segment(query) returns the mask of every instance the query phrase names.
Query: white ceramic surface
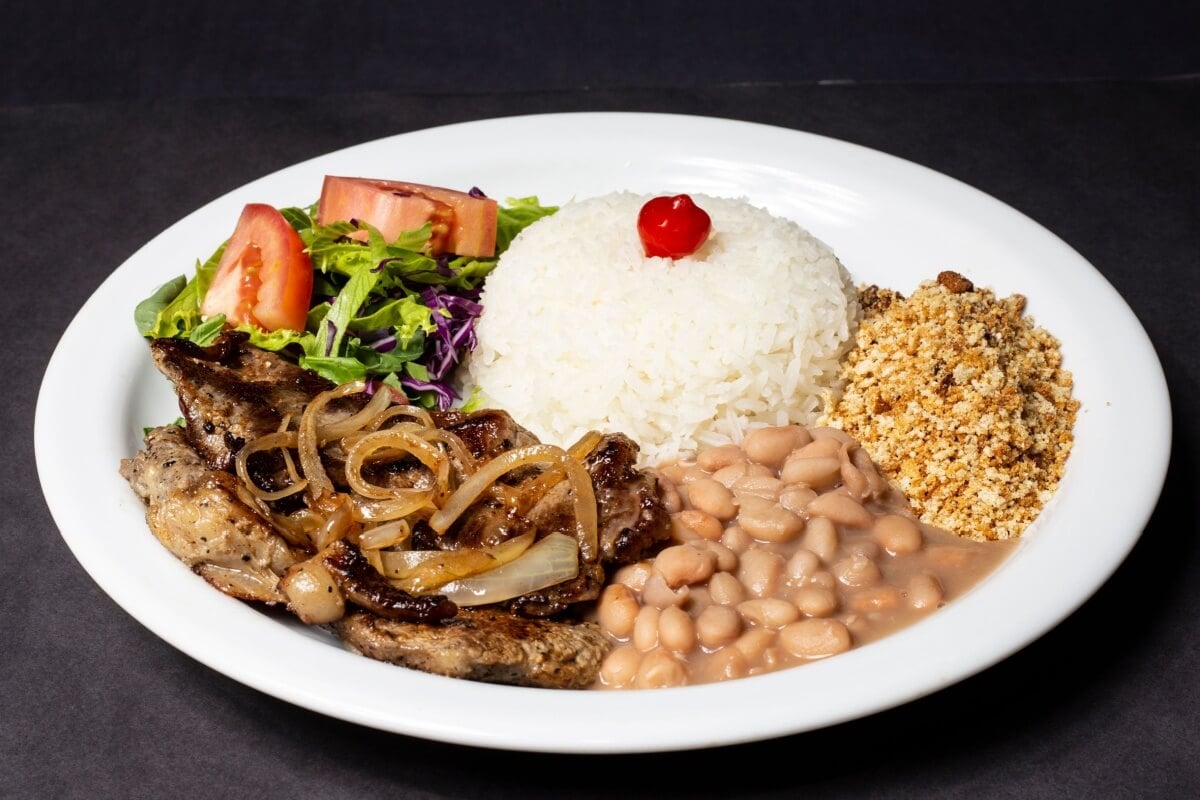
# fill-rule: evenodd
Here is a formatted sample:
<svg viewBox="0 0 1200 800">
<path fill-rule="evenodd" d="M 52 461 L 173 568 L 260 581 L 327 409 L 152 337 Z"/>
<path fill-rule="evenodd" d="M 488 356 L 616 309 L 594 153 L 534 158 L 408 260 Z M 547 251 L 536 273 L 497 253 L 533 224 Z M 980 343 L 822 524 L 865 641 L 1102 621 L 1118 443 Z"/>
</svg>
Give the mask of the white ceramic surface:
<svg viewBox="0 0 1200 800">
<path fill-rule="evenodd" d="M 338 151 L 260 178 L 190 214 L 145 245 L 98 287 L 64 334 L 45 372 L 34 423 L 37 464 L 47 502 L 68 546 L 95 581 L 123 608 L 166 641 L 213 669 L 256 689 L 315 711 L 388 731 L 477 746 L 552 752 L 647 752 L 739 743 L 815 729 L 893 707 L 961 680 L 1010 655 L 1056 625 L 1085 601 L 1115 570 L 1140 536 L 1161 490 L 1169 454 L 1170 406 L 1161 367 L 1141 325 L 1112 287 L 1072 248 L 1014 209 L 949 177 L 876 151 L 809 134 L 743 122 L 687 116 L 607 113 L 528 116 L 474 122 L 410 133 Z M 948 267 L 1001 294 L 1024 293 L 1034 320 L 1059 337 L 1082 404 L 1067 473 L 1056 497 L 1008 560 L 971 592 L 905 631 L 834 658 L 777 673 L 720 684 L 652 691 L 570 692 L 486 685 L 409 671 L 348 653 L 324 633 L 274 619 L 217 592 L 175 560 L 146 529 L 141 503 L 117 473 L 118 462 L 138 449 L 142 426 L 166 423 L 179 415 L 169 384 L 154 369 L 131 318 L 134 304 L 167 279 L 186 272 L 229 234 L 245 202 L 297 205 L 314 202 L 325 173 L 394 178 L 465 189 L 475 185 L 496 198 L 536 195 L 549 204 L 616 190 L 740 196 L 797 221 L 832 246 L 854 277 L 906 292 Z M 53 421 L 76 417 L 77 386 L 88 386 L 91 417 L 72 436 L 69 451 L 57 443 Z M 1128 448 L 1119 432 L 1137 427 L 1140 447 Z M 1109 465 L 1121 461 L 1119 492 Z"/>
</svg>

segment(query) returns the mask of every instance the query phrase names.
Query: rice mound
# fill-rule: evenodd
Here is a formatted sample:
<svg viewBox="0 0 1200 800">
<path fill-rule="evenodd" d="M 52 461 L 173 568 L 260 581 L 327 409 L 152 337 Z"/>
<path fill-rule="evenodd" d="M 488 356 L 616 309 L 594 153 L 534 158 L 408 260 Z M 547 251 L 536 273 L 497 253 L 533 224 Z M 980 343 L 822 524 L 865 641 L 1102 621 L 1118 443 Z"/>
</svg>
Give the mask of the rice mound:
<svg viewBox="0 0 1200 800">
<path fill-rule="evenodd" d="M 860 312 L 850 277 L 830 249 L 798 225 L 740 200 L 691 195 L 712 219 L 712 234 L 696 255 L 678 260 L 644 257 L 636 230 L 637 212 L 651 196 L 620 192 L 567 204 L 518 235 L 485 283 L 477 346 L 467 359 L 463 391 L 478 390 L 484 404 L 505 409 L 543 441 L 569 446 L 590 430 L 626 433 L 640 445 L 642 464 L 658 464 L 690 456 L 698 447 L 737 442 L 751 428 L 791 423 L 812 424 L 822 410 L 822 393 L 835 383 L 840 357 L 848 347 Z"/>
</svg>

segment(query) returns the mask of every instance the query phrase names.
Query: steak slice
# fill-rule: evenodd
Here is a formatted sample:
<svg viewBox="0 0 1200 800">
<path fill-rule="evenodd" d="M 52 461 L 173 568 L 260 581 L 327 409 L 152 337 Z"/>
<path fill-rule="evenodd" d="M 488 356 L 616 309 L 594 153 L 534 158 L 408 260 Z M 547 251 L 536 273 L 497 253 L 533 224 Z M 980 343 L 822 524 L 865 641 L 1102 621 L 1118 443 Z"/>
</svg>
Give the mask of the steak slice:
<svg viewBox="0 0 1200 800">
<path fill-rule="evenodd" d="M 238 498 L 234 475 L 211 469 L 188 443 L 183 428 L 167 425 L 147 432 L 144 449 L 120 464 L 120 473 L 147 504 L 147 524 L 162 545 L 222 592 L 238 598 L 272 604 L 284 601 L 277 588 L 279 577 L 293 564 L 306 558 L 307 554 L 288 543 Z"/>
<path fill-rule="evenodd" d="M 455 604 L 442 595 L 415 596 L 393 586 L 367 560 L 356 546 L 344 540 L 339 540 L 330 545 L 318 557 L 347 599 L 381 617 L 408 622 L 436 622 L 455 616 L 458 610 Z"/>
<path fill-rule="evenodd" d="M 639 447 L 627 436 L 618 433 L 604 436 L 585 458 L 585 466 L 591 478 L 596 498 L 600 561 L 596 564 L 580 563 L 580 573 L 575 579 L 516 598 L 507 604 L 514 610 L 530 616 L 547 616 L 566 610 L 569 605 L 597 599 L 605 582 L 606 568 L 610 570 L 648 557 L 670 538 L 670 517 L 662 501 L 656 476 L 635 467 Z M 569 484 L 565 481 L 555 486 L 528 514 L 527 524 L 541 532 L 559 531 L 570 534 L 574 531 L 575 519 Z"/>
<path fill-rule="evenodd" d="M 351 650 L 371 658 L 427 672 L 478 681 L 545 688 L 584 689 L 593 684 L 610 646 L 596 623 L 575 623 L 523 618 L 492 609 L 461 609 L 456 617 L 442 624 L 414 624 L 383 619 L 367 612 L 353 612 L 331 626 Z"/>
<path fill-rule="evenodd" d="M 271 352 L 249 345 L 246 333 L 225 332 L 209 347 L 203 348 L 181 339 L 157 339 L 150 342 L 151 355 L 159 369 L 175 386 L 189 439 L 213 469 L 231 470 L 237 453 L 245 442 L 277 430 L 284 415 L 298 417 L 309 402 L 321 392 L 333 388 L 333 384 Z"/>
<path fill-rule="evenodd" d="M 602 561 L 610 567 L 626 565 L 650 556 L 671 537 L 670 517 L 663 502 L 657 477 L 653 473 L 636 468 L 639 446 L 625 434 L 615 433 L 604 436 L 600 442 L 587 456 L 586 467 L 592 479 L 598 507 L 599 539 Z"/>
<path fill-rule="evenodd" d="M 488 461 L 511 449 L 540 444 L 536 436 L 515 422 L 507 412 L 496 409 L 483 409 L 475 412 L 447 411 L 433 412 L 431 416 L 436 426 L 456 434 L 475 458 L 481 462 Z"/>
</svg>

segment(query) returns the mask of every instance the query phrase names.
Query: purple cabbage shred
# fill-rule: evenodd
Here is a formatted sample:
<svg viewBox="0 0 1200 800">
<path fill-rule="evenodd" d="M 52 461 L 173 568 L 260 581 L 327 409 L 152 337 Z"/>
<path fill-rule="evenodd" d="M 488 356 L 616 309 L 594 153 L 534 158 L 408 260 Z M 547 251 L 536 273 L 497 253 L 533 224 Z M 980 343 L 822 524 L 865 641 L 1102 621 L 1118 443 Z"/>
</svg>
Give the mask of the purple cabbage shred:
<svg viewBox="0 0 1200 800">
<path fill-rule="evenodd" d="M 328 357 L 332 355 L 333 346 L 336 338 L 338 329 L 335 323 L 330 320 L 326 320 L 327 334 L 325 350 L 325 356 Z"/>
</svg>

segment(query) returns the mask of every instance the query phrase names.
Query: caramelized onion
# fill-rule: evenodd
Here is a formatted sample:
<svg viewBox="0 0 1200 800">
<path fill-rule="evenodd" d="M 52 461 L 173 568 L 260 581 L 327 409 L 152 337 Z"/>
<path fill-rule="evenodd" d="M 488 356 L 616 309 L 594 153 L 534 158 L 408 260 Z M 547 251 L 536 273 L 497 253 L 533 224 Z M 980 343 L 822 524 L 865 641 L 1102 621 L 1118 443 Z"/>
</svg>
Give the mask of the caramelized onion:
<svg viewBox="0 0 1200 800">
<path fill-rule="evenodd" d="M 511 450 L 500 455 L 485 464 L 456 490 L 441 508 L 430 517 L 429 525 L 437 533 L 445 533 L 450 527 L 490 485 L 509 472 L 520 467 L 535 465 L 562 467 L 571 483 L 573 504 L 576 520 L 576 532 L 581 554 L 589 563 L 597 559 L 597 516 L 595 496 L 590 478 L 581 463 L 571 457 L 562 448 L 542 444 Z"/>
<path fill-rule="evenodd" d="M 401 518 L 387 522 L 364 531 L 360 535 L 358 544 L 361 550 L 366 551 L 398 546 L 407 543 L 411 537 L 411 526 L 406 519 Z"/>
<path fill-rule="evenodd" d="M 433 472 L 441 490 L 445 491 L 449 467 L 446 457 L 437 447 L 408 431 L 398 427 L 369 433 L 353 443 L 348 451 L 345 467 L 346 480 L 355 493 L 371 499 L 384 500 L 394 496 L 395 490 L 368 483 L 362 476 L 362 470 L 369 458 L 378 451 L 385 450 L 396 455 L 410 454 Z"/>
<path fill-rule="evenodd" d="M 332 401 L 349 395 L 363 392 L 367 386 L 364 381 L 354 381 L 321 393 L 310 402 L 303 412 L 298 425 L 297 442 L 302 470 L 309 483 L 310 494 L 315 500 L 323 495 L 333 493 L 334 489 L 321 461 L 319 450 L 320 440 L 318 425 L 318 418 L 321 411 Z"/>
<path fill-rule="evenodd" d="M 407 490 L 394 490 L 390 499 L 378 500 L 355 498 L 353 504 L 353 515 L 356 520 L 362 522 L 379 522 L 398 519 L 414 514 L 433 505 L 434 489 L 409 489 Z"/>
<path fill-rule="evenodd" d="M 331 544 L 345 537 L 356 523 L 352 514 L 353 504 L 346 495 L 334 495 L 326 501 L 329 508 L 323 524 L 312 536 L 313 544 L 317 550 L 323 550 Z"/>
<path fill-rule="evenodd" d="M 579 549 L 575 539 L 561 533 L 551 533 L 530 547 L 520 556 L 507 564 L 474 576 L 448 582 L 439 587 L 438 592 L 460 606 L 482 605 L 500 602 L 546 588 L 577 577 L 579 567 Z"/>
<path fill-rule="evenodd" d="M 291 466 L 287 448 L 296 447 L 297 433 L 282 431 L 259 437 L 245 444 L 238 453 L 235 462 L 236 473 L 251 493 L 259 499 L 268 502 L 278 500 L 301 491 L 307 486 L 307 481 L 294 474 L 294 469 L 289 471 L 293 483 L 288 487 L 272 492 L 263 489 L 256 484 L 249 473 L 248 460 L 255 453 L 275 449 L 282 449 L 285 455 L 285 463 Z"/>
<path fill-rule="evenodd" d="M 520 557 L 534 543 L 535 531 L 529 531 L 490 548 L 465 548 L 457 550 L 430 550 L 386 551 L 379 553 L 383 566 L 381 571 L 396 587 L 414 594 L 426 593 L 451 580 L 467 577 L 498 568 Z"/>
<path fill-rule="evenodd" d="M 584 461 L 603 438 L 593 430 L 568 449 L 542 444 L 511 450 L 481 463 L 457 434 L 437 427 L 428 411 L 412 405 L 393 405 L 391 392 L 378 392 L 360 410 L 328 423 L 328 406 L 335 400 L 365 391 L 365 382 L 351 382 L 318 394 L 304 410 L 291 431 L 286 417 L 277 431 L 248 442 L 237 455 L 238 494 L 293 545 L 325 554 L 342 547 L 359 554 L 359 565 L 387 587 L 427 600 L 442 586 L 448 586 L 469 605 L 496 603 L 577 577 L 580 559 L 593 564 L 599 557 L 596 498 Z M 490 548 L 408 551 L 414 523 L 425 520 L 436 534 L 444 534 L 483 496 L 525 515 L 566 480 L 575 522 L 574 536 L 555 532 L 536 542 L 533 530 Z M 271 492 L 255 483 L 248 464 L 255 452 L 279 451 L 290 485 Z M 348 494 L 336 489 L 322 461 L 322 448 L 335 441 L 346 456 L 343 467 Z M 323 572 L 295 570 L 292 592 L 300 606 L 325 582 Z M 405 486 L 390 487 L 368 481 L 363 473 L 387 475 L 391 461 L 405 461 Z M 274 511 L 269 503 L 305 492 L 305 507 L 285 514 Z M 531 477 L 516 485 L 501 480 L 520 468 L 530 468 Z M 312 621 L 336 613 L 331 606 L 305 612 Z"/>
<path fill-rule="evenodd" d="M 595 431 L 589 431 L 582 436 L 579 440 L 568 449 L 569 456 L 582 463 L 588 454 L 593 451 L 603 438 L 599 432 Z"/>
<path fill-rule="evenodd" d="M 363 427 L 368 430 L 379 430 L 385 422 L 396 417 L 408 416 L 414 418 L 423 426 L 431 428 L 435 426 L 430 414 L 419 406 L 405 405 L 397 405 L 389 408 L 378 415 Z"/>
<path fill-rule="evenodd" d="M 342 420 L 319 427 L 317 435 L 320 444 L 324 444 L 365 427 L 375 419 L 388 410 L 390 402 L 390 392 L 377 392 L 366 405 L 358 412 Z"/>
</svg>

